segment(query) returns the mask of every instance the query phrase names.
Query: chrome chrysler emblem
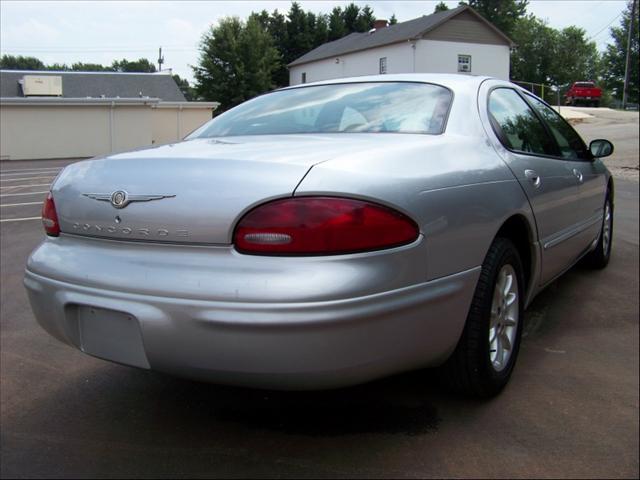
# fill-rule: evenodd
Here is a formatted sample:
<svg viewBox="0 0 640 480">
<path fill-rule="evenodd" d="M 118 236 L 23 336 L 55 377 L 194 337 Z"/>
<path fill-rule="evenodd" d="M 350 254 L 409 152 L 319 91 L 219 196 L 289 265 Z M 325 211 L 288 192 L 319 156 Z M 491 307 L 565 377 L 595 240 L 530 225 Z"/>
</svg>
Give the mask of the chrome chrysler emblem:
<svg viewBox="0 0 640 480">
<path fill-rule="evenodd" d="M 111 201 L 111 205 L 116 208 L 123 208 L 128 202 L 127 203 L 128 197 L 128 195 L 126 191 L 125 191 L 120 190 L 113 193 L 110 200 Z"/>
<path fill-rule="evenodd" d="M 113 207 L 117 209 L 121 209 L 125 207 L 130 203 L 135 202 L 143 202 L 175 197 L 177 195 L 161 195 L 157 194 L 153 195 L 143 195 L 139 194 L 133 195 L 123 190 L 118 190 L 111 193 L 83 193 L 82 195 L 95 200 L 110 202 Z"/>
</svg>

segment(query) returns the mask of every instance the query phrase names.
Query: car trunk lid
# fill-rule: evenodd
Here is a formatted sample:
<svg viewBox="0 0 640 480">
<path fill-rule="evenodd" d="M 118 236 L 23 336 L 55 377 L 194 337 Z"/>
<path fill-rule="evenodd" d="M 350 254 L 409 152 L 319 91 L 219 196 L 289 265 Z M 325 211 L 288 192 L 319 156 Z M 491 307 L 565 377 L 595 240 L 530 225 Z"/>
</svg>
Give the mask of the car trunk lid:
<svg viewBox="0 0 640 480">
<path fill-rule="evenodd" d="M 337 159 L 368 151 L 380 152 L 390 141 L 383 136 L 362 134 L 307 135 L 301 134 L 210 139 L 197 139 L 75 163 L 65 168 L 53 185 L 52 191 L 62 232 L 111 239 L 203 244 L 231 244 L 235 223 L 248 210 L 268 200 L 290 196 L 312 166 L 323 161 Z"/>
<path fill-rule="evenodd" d="M 224 142 L 216 140 L 195 140 L 187 142 L 76 163 L 66 168 L 55 182 L 52 190 L 62 232 L 115 239 L 207 244 L 230 244 L 235 221 L 245 212 L 257 204 L 272 198 L 290 196 L 309 168 L 323 158 L 309 151 L 304 142 L 289 142 L 288 148 L 277 156 L 273 142 Z"/>
</svg>

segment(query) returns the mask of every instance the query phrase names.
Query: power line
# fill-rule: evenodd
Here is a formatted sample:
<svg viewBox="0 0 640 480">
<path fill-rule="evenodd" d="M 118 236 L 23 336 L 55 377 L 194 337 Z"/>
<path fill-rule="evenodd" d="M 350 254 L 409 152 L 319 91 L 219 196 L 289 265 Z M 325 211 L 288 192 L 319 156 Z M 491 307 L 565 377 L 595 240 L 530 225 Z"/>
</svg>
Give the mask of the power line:
<svg viewBox="0 0 640 480">
<path fill-rule="evenodd" d="M 60 49 L 40 48 L 36 47 L 32 48 L 12 48 L 3 46 L 1 51 L 6 52 L 29 53 L 99 53 L 128 52 L 142 52 L 155 51 L 157 47 L 128 48 L 114 49 L 107 48 L 89 49 Z M 198 46 L 192 46 L 190 47 L 179 47 L 181 48 L 174 47 L 162 48 L 166 51 L 188 51 L 197 50 Z"/>
<path fill-rule="evenodd" d="M 606 29 L 617 19 L 621 16 L 624 11 L 624 10 L 617 14 L 615 18 L 614 18 L 606 25 L 600 30 L 595 34 L 588 39 L 589 41 L 595 39 L 595 37 L 596 37 Z"/>
<path fill-rule="evenodd" d="M 573 18 L 573 24 L 577 26 L 580 22 L 578 21 L 581 20 L 591 12 L 586 12 L 581 15 Z M 605 0 L 600 0 L 597 4 L 593 5 L 594 4 L 590 5 L 590 11 L 594 10 L 602 4 L 603 4 Z"/>
<path fill-rule="evenodd" d="M 80 48 L 127 48 L 131 47 L 131 44 L 100 44 L 82 47 Z M 45 48 L 59 49 L 78 48 L 73 45 L 60 45 L 58 46 L 50 46 Z M 191 44 L 168 44 L 164 47 L 189 47 Z M 157 44 L 144 44 L 140 43 L 135 45 L 135 47 L 150 47 L 157 48 Z M 34 48 L 29 45 L 13 45 L 11 48 L 17 49 L 26 48 Z"/>
</svg>

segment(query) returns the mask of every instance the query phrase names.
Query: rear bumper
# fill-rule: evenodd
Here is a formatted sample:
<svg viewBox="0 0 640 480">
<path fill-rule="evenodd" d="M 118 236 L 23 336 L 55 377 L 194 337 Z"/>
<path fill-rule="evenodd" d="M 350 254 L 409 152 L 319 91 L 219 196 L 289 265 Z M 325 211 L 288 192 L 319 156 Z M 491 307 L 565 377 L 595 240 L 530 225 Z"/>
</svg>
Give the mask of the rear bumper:
<svg viewBox="0 0 640 480">
<path fill-rule="evenodd" d="M 165 291 L 145 292 L 118 289 L 112 274 L 86 274 L 87 281 L 80 281 L 73 269 L 82 268 L 82 249 L 72 258 L 73 248 L 47 241 L 31 257 L 24 280 L 36 319 L 51 335 L 90 354 L 122 363 L 208 381 L 268 388 L 301 389 L 328 388 L 358 383 L 397 372 L 437 364 L 446 359 L 455 346 L 462 330 L 479 272 L 477 268 L 432 281 L 356 296 L 348 282 L 339 287 L 344 278 L 330 276 L 337 271 L 331 262 L 315 262 L 315 269 L 307 273 L 307 288 L 320 288 L 328 279 L 337 286 L 330 291 L 332 298 L 310 298 L 306 301 L 298 295 L 291 301 L 282 301 L 278 293 L 271 292 L 276 301 L 265 298 L 248 301 L 235 297 L 207 299 L 192 295 L 177 295 L 169 282 Z M 379 257 L 363 263 L 344 257 L 339 262 L 351 265 L 353 275 L 375 275 Z M 146 265 L 144 257 L 132 262 L 122 276 L 139 277 L 141 265 Z M 420 245 L 385 253 L 388 261 L 399 260 Z M 279 258 L 295 277 L 298 262 Z M 41 254 L 51 255 L 58 252 L 47 272 Z M 87 307 L 98 310 L 96 316 L 87 321 Z M 213 270 L 210 275 L 222 282 L 225 276 Z M 103 256 L 108 253 L 99 242 L 94 246 Z M 252 282 L 260 282 L 255 271 L 249 274 Z M 156 276 L 163 276 L 162 265 L 157 265 Z M 356 272 L 358 264 L 367 272 Z M 65 275 L 75 281 L 62 280 Z M 265 270 L 264 275 L 274 274 Z"/>
</svg>

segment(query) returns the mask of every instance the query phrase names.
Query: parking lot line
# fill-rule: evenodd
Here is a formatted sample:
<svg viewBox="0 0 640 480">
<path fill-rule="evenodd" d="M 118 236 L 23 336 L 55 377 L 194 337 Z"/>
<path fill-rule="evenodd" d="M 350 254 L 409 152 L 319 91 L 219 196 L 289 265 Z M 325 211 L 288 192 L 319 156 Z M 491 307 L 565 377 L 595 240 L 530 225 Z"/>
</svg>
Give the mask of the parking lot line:
<svg viewBox="0 0 640 480">
<path fill-rule="evenodd" d="M 49 186 L 50 184 L 51 183 L 46 183 L 44 184 L 34 184 L 24 185 L 10 186 L 0 187 L 0 190 L 4 190 L 13 189 L 34 187 L 45 186 Z"/>
<path fill-rule="evenodd" d="M 43 172 L 48 171 L 58 171 L 62 169 L 62 167 L 44 167 L 40 168 L 22 169 L 7 170 L 3 170 L 5 169 L 0 170 L 0 175 L 13 174 L 25 172 L 24 173 L 30 172 L 41 171 Z"/>
<path fill-rule="evenodd" d="M 27 172 L 5 173 L 0 173 L 0 178 L 9 180 L 10 178 L 23 176 L 28 175 L 26 176 L 32 177 L 35 175 L 56 175 L 61 171 L 57 170 L 53 170 L 49 171 L 45 170 L 34 172 Z"/>
<path fill-rule="evenodd" d="M 29 177 L 20 178 L 4 179 L 0 179 L 0 182 L 11 182 L 29 180 L 49 179 L 55 177 L 55 175 L 47 175 L 49 176 Z"/>
<path fill-rule="evenodd" d="M 48 191 L 40 191 L 38 192 L 32 192 L 16 193 L 12 193 L 0 194 L 0 197 L 15 196 L 33 195 L 40 194 L 48 193 Z"/>
<path fill-rule="evenodd" d="M 36 217 L 28 217 L 12 219 L 0 219 L 0 223 L 7 222 L 16 222 L 20 221 L 37 220 L 41 220 L 42 217 L 40 216 Z"/>
<path fill-rule="evenodd" d="M 25 206 L 32 205 L 42 205 L 43 202 L 39 201 L 41 202 L 28 202 L 24 203 L 4 204 L 0 204 L 0 208 L 7 207 Z"/>
</svg>

